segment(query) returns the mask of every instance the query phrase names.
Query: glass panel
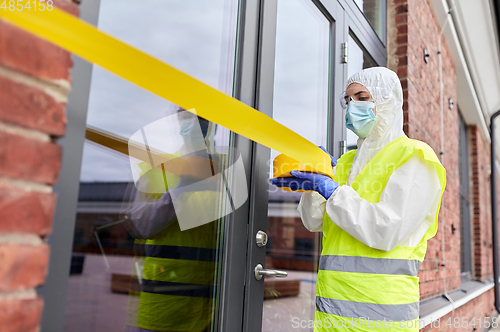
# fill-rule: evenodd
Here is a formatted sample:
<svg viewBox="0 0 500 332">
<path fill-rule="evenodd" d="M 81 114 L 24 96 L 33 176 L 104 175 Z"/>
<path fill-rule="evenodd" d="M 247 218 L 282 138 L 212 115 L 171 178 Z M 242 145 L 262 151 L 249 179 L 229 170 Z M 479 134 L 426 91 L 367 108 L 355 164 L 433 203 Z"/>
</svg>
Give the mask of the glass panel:
<svg viewBox="0 0 500 332">
<path fill-rule="evenodd" d="M 273 113 L 274 119 L 303 136 L 315 144 L 326 146 L 328 115 L 328 75 L 329 39 L 330 23 L 312 2 L 307 0 L 278 0 L 278 11 Z M 284 270 L 289 274 L 287 278 L 265 277 L 265 287 L 262 331 L 308 331 L 312 329 L 294 328 L 294 320 L 307 321 L 314 319 L 317 266 L 320 250 L 320 233 L 312 233 L 305 229 L 296 209 L 302 193 L 286 192 L 271 186 L 269 195 L 268 218 L 268 230 L 269 240 L 267 246 L 266 268 Z M 277 156 L 279 152 L 272 150 L 271 161 Z"/>
<path fill-rule="evenodd" d="M 367 19 L 370 23 L 381 40 L 385 41 L 385 36 L 386 24 L 385 20 L 386 2 L 385 0 L 354 0 L 357 6 L 364 14 Z"/>
<path fill-rule="evenodd" d="M 375 62 L 369 55 L 366 51 L 360 44 L 358 40 L 349 33 L 348 40 L 348 58 L 349 60 L 347 65 L 348 73 L 348 77 L 350 77 L 356 73 L 366 68 L 377 66 Z M 358 136 L 354 134 L 351 130 L 347 130 L 347 150 L 357 149 L 357 142 Z"/>
<path fill-rule="evenodd" d="M 222 193 L 221 183 L 231 190 L 226 175 L 235 169 L 237 157 L 234 150 L 216 148 L 230 146 L 231 132 L 179 108 L 175 105 L 95 66 L 92 77 L 87 124 L 87 140 L 84 147 L 71 267 L 66 305 L 64 331 L 78 332 L 101 331 L 174 331 L 219 331 L 218 312 L 221 288 L 221 266 L 227 206 L 238 208 L 237 200 L 228 205 L 227 192 Z M 230 95 L 232 91 L 238 0 L 146 1 L 120 0 L 101 0 L 98 27 L 106 32 L 156 57 Z M 207 221 L 193 216 L 213 216 Z M 203 190 L 194 188 L 201 183 L 205 186 Z"/>
</svg>

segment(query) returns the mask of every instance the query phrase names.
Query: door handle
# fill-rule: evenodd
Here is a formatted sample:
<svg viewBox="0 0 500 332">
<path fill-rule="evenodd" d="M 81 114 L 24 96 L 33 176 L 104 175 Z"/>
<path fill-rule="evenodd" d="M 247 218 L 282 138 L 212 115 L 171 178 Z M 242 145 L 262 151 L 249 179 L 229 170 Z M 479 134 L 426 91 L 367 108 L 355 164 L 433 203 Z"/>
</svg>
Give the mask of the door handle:
<svg viewBox="0 0 500 332">
<path fill-rule="evenodd" d="M 255 277 L 257 280 L 261 280 L 263 276 L 271 276 L 280 277 L 284 278 L 288 276 L 288 273 L 283 271 L 275 270 L 268 270 L 264 269 L 262 265 L 258 264 L 254 269 L 255 273 Z"/>
</svg>

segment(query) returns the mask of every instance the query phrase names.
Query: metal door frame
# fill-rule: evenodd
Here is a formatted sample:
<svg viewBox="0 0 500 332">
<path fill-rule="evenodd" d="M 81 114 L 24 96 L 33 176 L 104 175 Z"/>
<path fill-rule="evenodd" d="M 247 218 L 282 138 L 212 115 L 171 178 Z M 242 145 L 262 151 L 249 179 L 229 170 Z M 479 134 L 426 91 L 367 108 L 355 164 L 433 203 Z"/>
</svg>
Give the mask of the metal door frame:
<svg viewBox="0 0 500 332">
<path fill-rule="evenodd" d="M 249 219 L 246 270 L 246 279 L 243 314 L 243 332 L 261 331 L 262 325 L 264 279 L 256 280 L 254 274 L 254 269 L 257 264 L 265 265 L 266 247 L 257 247 L 255 240 L 258 230 L 267 231 L 268 182 L 268 177 L 270 149 L 258 144 L 249 142 L 252 146 L 252 152 Z M 328 118 L 328 149 L 334 155 L 339 156 L 341 152 L 340 144 L 335 144 L 346 138 L 346 132 L 343 123 L 343 115 L 335 96 L 340 95 L 347 71 L 341 61 L 341 44 L 344 40 L 345 31 L 344 16 L 344 10 L 336 0 L 311 0 L 330 22 L 329 86 L 332 90 L 329 97 Z M 257 76 L 255 92 L 255 108 L 269 116 L 272 116 L 274 78 L 274 70 L 276 39 L 277 7 L 277 0 L 262 0 L 260 8 L 260 21 L 258 48 L 257 71 Z"/>
<path fill-rule="evenodd" d="M 345 24 L 346 28 L 345 33 L 345 40 L 347 41 L 348 34 L 352 31 L 352 32 L 372 58 L 379 66 L 386 66 L 387 62 L 387 56 L 386 43 L 376 33 L 364 15 L 357 6 L 354 0 L 338 0 L 342 7 L 345 8 Z M 384 23 L 387 27 L 387 17 L 386 13 L 387 7 L 387 0 L 381 0 L 385 9 L 384 12 Z M 383 39 L 387 39 L 387 28 L 386 30 Z"/>
<path fill-rule="evenodd" d="M 80 175 L 84 144 L 89 96 L 93 65 L 78 57 L 72 56 L 74 65 L 71 71 L 72 81 L 72 89 L 68 96 L 68 100 L 66 112 L 67 116 L 67 124 L 65 136 L 59 142 L 63 149 L 62 162 L 58 184 L 54 188 L 54 192 L 58 194 L 54 215 L 53 230 L 47 241 L 50 246 L 50 256 L 48 272 L 45 284 L 37 289 L 37 293 L 45 299 L 40 328 L 42 332 L 57 332 L 63 330 L 64 318 L 74 232 L 76 219 L 76 213 L 80 180 Z M 97 27 L 100 4 L 100 0 L 83 1 L 79 8 L 81 18 Z"/>
<path fill-rule="evenodd" d="M 346 139 L 347 133 L 344 123 L 345 114 L 339 104 L 337 98 L 342 92 L 347 79 L 347 66 L 342 61 L 342 43 L 347 42 L 350 31 L 355 35 L 366 50 L 379 66 L 385 66 L 387 62 L 387 53 L 385 43 L 386 35 L 381 40 L 363 14 L 356 6 L 353 0 L 309 0 L 314 3 L 330 22 L 329 90 L 327 150 L 334 156 L 338 158 L 343 152 L 340 143 Z M 268 164 L 270 156 L 270 149 L 256 143 L 246 142 L 252 146 L 252 150 L 249 222 L 248 229 L 246 272 L 246 286 L 244 292 L 243 332 L 261 331 L 262 325 L 264 280 L 257 281 L 254 276 L 254 268 L 259 263 L 265 266 L 266 247 L 257 247 L 255 240 L 258 230 L 267 231 L 268 179 Z M 258 55 L 256 73 L 254 107 L 272 117 L 277 10 L 277 0 L 261 0 L 258 34 Z M 387 0 L 382 0 L 385 8 Z M 384 19 L 386 22 L 386 15 L 384 11 Z"/>
</svg>

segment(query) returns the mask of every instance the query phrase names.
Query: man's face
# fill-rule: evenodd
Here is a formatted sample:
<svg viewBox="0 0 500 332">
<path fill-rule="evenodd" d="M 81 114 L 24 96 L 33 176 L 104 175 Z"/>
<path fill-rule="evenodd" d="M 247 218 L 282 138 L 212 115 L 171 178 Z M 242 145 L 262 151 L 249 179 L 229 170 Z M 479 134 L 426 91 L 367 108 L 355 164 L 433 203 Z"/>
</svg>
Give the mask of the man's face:
<svg viewBox="0 0 500 332">
<path fill-rule="evenodd" d="M 344 99 L 346 104 L 349 104 L 348 103 L 351 99 L 357 101 L 370 101 L 374 102 L 367 88 L 362 85 L 358 83 L 351 83 L 346 90 L 344 94 Z M 373 112 L 376 116 L 376 110 L 374 107 Z"/>
<path fill-rule="evenodd" d="M 188 111 L 180 111 L 182 112 L 178 112 L 178 116 L 179 122 L 183 122 L 183 121 L 191 119 L 196 117 L 196 115 Z"/>
<path fill-rule="evenodd" d="M 180 125 L 181 123 L 181 128 L 183 127 L 183 123 L 191 122 L 192 121 L 197 121 L 197 123 L 195 122 L 195 125 L 199 125 L 202 133 L 203 137 L 206 137 L 208 130 L 209 125 L 209 121 L 200 117 L 199 117 L 192 113 L 188 111 L 180 111 L 182 112 L 178 112 L 178 117 Z"/>
</svg>

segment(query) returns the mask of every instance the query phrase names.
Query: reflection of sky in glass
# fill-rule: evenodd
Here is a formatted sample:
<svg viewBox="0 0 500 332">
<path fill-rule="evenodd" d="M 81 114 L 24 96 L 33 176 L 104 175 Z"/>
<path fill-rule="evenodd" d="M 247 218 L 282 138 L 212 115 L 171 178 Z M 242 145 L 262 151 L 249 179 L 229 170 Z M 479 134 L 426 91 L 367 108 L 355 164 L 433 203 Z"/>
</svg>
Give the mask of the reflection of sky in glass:
<svg viewBox="0 0 500 332">
<path fill-rule="evenodd" d="M 363 12 L 366 18 L 374 29 L 381 40 L 385 39 L 384 33 L 385 31 L 385 25 L 384 14 L 385 8 L 383 0 L 353 0 L 356 4 L 362 13 Z"/>
<path fill-rule="evenodd" d="M 359 8 L 363 11 L 363 4 L 364 0 L 354 0 L 354 1 Z"/>
<path fill-rule="evenodd" d="M 361 70 L 372 67 L 377 65 L 372 59 L 366 52 L 365 50 L 361 48 L 356 40 L 350 35 L 348 37 L 348 53 L 349 51 L 348 58 L 349 58 L 348 65 L 348 78 Z M 356 148 L 358 136 L 354 134 L 351 130 L 347 130 L 347 144 L 349 151 L 352 147 L 354 149 Z"/>
<path fill-rule="evenodd" d="M 231 95 L 235 46 L 237 0 L 179 0 L 157 1 L 107 0 L 101 0 L 98 28 L 110 34 L 226 93 Z M 177 106 L 94 65 L 90 94 L 87 124 L 127 138 L 142 127 L 175 111 Z M 85 144 L 81 177 L 81 181 L 131 181 L 127 156 L 120 156 L 90 144 Z M 215 137 L 217 144 L 227 144 L 228 131 L 220 126 Z"/>
<path fill-rule="evenodd" d="M 326 145 L 326 140 L 328 101 L 328 65 L 329 43 L 329 22 L 311 1 L 303 0 L 279 0 L 278 5 L 278 12 L 277 31 L 273 115 L 274 119 L 317 145 Z M 279 152 L 272 150 L 271 161 Z"/>
<path fill-rule="evenodd" d="M 363 51 L 354 39 L 349 34 L 348 39 L 348 58 L 349 60 L 347 64 L 348 70 L 348 77 L 350 77 L 363 69 L 364 60 L 364 56 Z M 347 130 L 347 145 L 349 148 L 353 146 L 356 147 L 358 136 L 351 131 L 352 130 Z"/>
</svg>

